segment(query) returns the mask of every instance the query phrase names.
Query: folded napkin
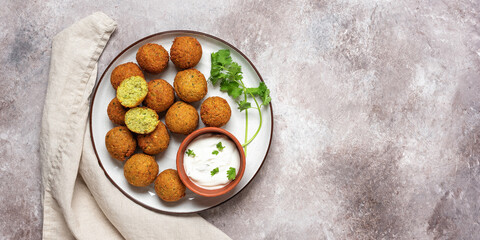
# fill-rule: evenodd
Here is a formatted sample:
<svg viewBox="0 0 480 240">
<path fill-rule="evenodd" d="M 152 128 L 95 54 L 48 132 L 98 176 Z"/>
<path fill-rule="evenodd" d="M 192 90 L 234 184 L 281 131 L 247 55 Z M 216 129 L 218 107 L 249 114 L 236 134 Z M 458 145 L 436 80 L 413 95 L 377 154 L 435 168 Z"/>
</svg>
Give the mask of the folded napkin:
<svg viewBox="0 0 480 240">
<path fill-rule="evenodd" d="M 89 112 L 89 100 L 97 75 L 97 62 L 106 44 L 116 27 L 116 23 L 103 13 L 94 13 L 59 33 L 53 40 L 51 61 L 47 93 L 42 120 L 41 145 L 41 153 L 44 191 L 43 202 L 44 210 L 43 239 L 196 239 L 230 239 L 225 234 L 196 214 L 176 216 L 157 213 L 141 207 L 126 197 L 110 183 L 99 166 L 91 142 L 87 120 Z"/>
</svg>

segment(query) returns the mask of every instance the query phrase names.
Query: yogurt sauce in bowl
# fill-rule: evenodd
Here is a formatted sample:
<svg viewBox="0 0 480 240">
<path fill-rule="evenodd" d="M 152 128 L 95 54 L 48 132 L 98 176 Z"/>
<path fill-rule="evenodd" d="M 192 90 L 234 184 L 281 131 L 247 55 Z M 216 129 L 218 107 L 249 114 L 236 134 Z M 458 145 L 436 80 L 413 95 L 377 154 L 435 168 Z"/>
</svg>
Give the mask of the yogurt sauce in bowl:
<svg viewBox="0 0 480 240">
<path fill-rule="evenodd" d="M 197 137 L 187 146 L 183 161 L 184 168 L 186 174 L 194 184 L 202 188 L 211 190 L 218 189 L 226 186 L 234 179 L 240 168 L 240 155 L 237 147 L 233 141 L 225 135 L 208 133 Z"/>
<path fill-rule="evenodd" d="M 187 188 L 196 194 L 206 197 L 217 197 L 226 194 L 236 187 L 242 179 L 246 168 L 246 163 L 245 154 L 242 145 L 233 134 L 224 129 L 215 127 L 204 127 L 193 132 L 184 139 L 177 152 L 176 161 L 177 170 L 180 178 Z"/>
</svg>

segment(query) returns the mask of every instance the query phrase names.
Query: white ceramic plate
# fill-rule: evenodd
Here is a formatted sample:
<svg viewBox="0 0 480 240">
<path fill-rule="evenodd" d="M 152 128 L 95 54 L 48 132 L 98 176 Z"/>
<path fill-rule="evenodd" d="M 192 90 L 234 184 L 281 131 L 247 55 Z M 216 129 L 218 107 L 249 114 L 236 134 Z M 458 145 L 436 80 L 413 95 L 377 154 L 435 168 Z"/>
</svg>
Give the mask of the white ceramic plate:
<svg viewBox="0 0 480 240">
<path fill-rule="evenodd" d="M 107 132 L 115 126 L 109 119 L 106 110 L 109 103 L 115 96 L 115 91 L 110 82 L 110 76 L 113 69 L 120 64 L 128 62 L 136 62 L 135 56 L 139 47 L 147 43 L 156 43 L 162 45 L 168 52 L 175 37 L 182 36 L 191 36 L 197 38 L 202 46 L 203 54 L 201 61 L 195 68 L 204 74 L 207 79 L 210 75 L 210 54 L 221 49 L 229 49 L 233 60 L 241 65 L 244 77 L 243 81 L 249 87 L 257 87 L 262 78 L 249 59 L 237 49 L 230 44 L 216 37 L 203 33 L 191 31 L 167 31 L 146 37 L 132 44 L 123 51 L 112 61 L 103 74 L 95 89 L 91 109 L 90 120 L 92 141 L 100 166 L 113 184 L 126 196 L 142 206 L 155 211 L 174 213 L 192 213 L 208 209 L 223 203 L 237 194 L 253 179 L 261 167 L 267 155 L 271 142 L 273 127 L 273 117 L 271 105 L 262 108 L 263 124 L 261 130 L 253 142 L 248 145 L 247 149 L 245 174 L 236 188 L 224 195 L 212 198 L 203 197 L 195 194 L 187 189 L 186 196 L 179 201 L 171 203 L 164 202 L 156 196 L 153 185 L 145 187 L 135 187 L 128 184 L 123 174 L 123 163 L 111 158 L 106 148 L 104 139 Z M 213 86 L 208 80 L 208 94 L 204 99 L 210 96 L 220 96 L 228 101 L 232 109 L 232 115 L 230 121 L 223 128 L 230 132 L 238 138 L 240 142 L 244 142 L 245 136 L 245 113 L 238 110 L 236 104 L 228 94 L 220 91 L 218 86 Z M 160 172 L 168 168 L 176 169 L 176 153 L 185 136 L 171 133 L 170 145 L 165 152 L 156 155 L 156 160 L 159 165 Z M 167 70 L 159 74 L 153 75 L 145 73 L 145 77 L 147 81 L 159 78 L 164 79 L 172 85 L 177 70 L 170 60 Z M 259 123 L 259 115 L 257 110 L 249 109 L 249 122 L 248 137 L 253 136 Z M 193 104 L 198 110 L 202 100 Z M 161 120 L 164 124 L 164 114 L 160 114 Z M 199 129 L 205 126 L 199 121 Z"/>
</svg>

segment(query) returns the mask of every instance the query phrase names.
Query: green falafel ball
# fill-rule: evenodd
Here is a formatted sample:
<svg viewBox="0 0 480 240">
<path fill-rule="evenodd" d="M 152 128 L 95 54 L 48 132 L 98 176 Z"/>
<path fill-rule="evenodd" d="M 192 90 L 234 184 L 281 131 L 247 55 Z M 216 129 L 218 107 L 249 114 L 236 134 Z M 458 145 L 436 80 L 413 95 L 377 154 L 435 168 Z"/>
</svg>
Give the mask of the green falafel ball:
<svg viewBox="0 0 480 240">
<path fill-rule="evenodd" d="M 135 107 L 142 103 L 146 96 L 148 92 L 148 88 L 147 83 L 143 77 L 137 76 L 133 76 L 124 80 L 117 89 L 116 97 L 123 106 L 130 108 Z"/>
<path fill-rule="evenodd" d="M 133 132 L 140 134 L 147 134 L 155 130 L 159 122 L 158 116 L 156 112 L 150 108 L 142 107 L 136 107 L 138 108 L 133 108 L 127 111 L 125 115 L 125 123 L 128 129 Z"/>
</svg>

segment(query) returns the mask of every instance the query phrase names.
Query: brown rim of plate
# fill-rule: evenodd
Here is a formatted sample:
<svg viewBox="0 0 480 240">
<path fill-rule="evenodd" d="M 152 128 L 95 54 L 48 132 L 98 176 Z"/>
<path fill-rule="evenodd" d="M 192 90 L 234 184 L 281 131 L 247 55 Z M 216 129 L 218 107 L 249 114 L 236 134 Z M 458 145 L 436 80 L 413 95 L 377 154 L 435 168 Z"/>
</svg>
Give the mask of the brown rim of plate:
<svg viewBox="0 0 480 240">
<path fill-rule="evenodd" d="M 209 197 L 215 197 L 223 195 L 234 189 L 242 179 L 246 166 L 245 154 L 242 145 L 234 135 L 228 131 L 224 129 L 216 127 L 205 127 L 196 130 L 187 136 L 182 142 L 177 152 L 176 159 L 176 165 L 178 174 L 181 180 L 188 189 L 197 194 L 202 196 Z M 221 188 L 211 190 L 203 188 L 195 184 L 187 175 L 185 171 L 184 164 L 184 158 L 186 149 L 191 142 L 204 134 L 210 134 L 223 135 L 230 139 L 235 145 L 238 151 L 240 158 L 240 166 L 236 175 L 236 178 L 225 186 Z"/>
<path fill-rule="evenodd" d="M 171 30 L 153 34 L 140 39 L 131 44 L 119 53 L 109 64 L 96 84 L 91 101 L 89 113 L 89 126 L 92 144 L 96 156 L 99 164 L 106 176 L 115 187 L 132 201 L 145 208 L 156 212 L 174 215 L 178 215 L 196 213 L 202 212 L 218 206 L 228 201 L 245 189 L 252 181 L 255 178 L 259 171 L 263 166 L 268 155 L 270 149 L 273 136 L 274 123 L 273 118 L 273 113 L 272 102 L 269 103 L 271 114 L 271 128 L 270 139 L 265 156 L 260 166 L 252 177 L 242 189 L 225 200 L 213 206 L 201 210 L 188 212 L 170 212 L 154 208 L 143 203 L 137 200 L 118 186 L 108 174 L 102 164 L 95 146 L 95 143 L 93 138 L 92 123 L 92 111 L 94 102 L 98 88 L 105 75 L 112 66 L 113 63 L 128 50 L 139 43 L 150 38 L 157 36 L 169 34 L 194 34 L 204 36 L 218 41 L 230 47 L 242 56 L 253 68 L 261 81 L 265 82 L 255 66 L 245 54 L 229 43 L 217 37 L 201 32 L 189 30 Z"/>
</svg>

